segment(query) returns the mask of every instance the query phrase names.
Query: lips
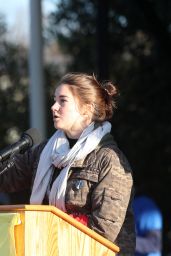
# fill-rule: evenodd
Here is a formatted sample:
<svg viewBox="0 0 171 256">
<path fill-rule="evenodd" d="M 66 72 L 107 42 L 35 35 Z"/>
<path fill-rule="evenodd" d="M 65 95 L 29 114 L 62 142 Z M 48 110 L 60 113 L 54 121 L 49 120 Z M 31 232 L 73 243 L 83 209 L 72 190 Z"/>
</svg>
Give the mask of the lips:
<svg viewBox="0 0 171 256">
<path fill-rule="evenodd" d="M 59 116 L 53 116 L 53 119 L 59 119 Z"/>
<path fill-rule="evenodd" d="M 60 116 L 55 114 L 53 116 L 53 120 L 59 120 L 60 118 Z"/>
</svg>

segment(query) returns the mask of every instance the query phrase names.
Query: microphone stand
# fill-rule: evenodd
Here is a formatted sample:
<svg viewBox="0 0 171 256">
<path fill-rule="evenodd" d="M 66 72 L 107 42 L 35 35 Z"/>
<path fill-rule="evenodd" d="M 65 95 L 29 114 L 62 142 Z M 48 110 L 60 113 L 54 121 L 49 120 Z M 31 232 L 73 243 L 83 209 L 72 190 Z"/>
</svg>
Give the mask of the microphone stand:
<svg viewBox="0 0 171 256">
<path fill-rule="evenodd" d="M 5 166 L 3 169 L 4 163 L 0 162 L 0 175 L 1 175 L 7 171 L 12 167 L 14 166 L 13 158 L 9 158 L 11 159 L 7 160 L 7 162 L 5 162 Z"/>
</svg>

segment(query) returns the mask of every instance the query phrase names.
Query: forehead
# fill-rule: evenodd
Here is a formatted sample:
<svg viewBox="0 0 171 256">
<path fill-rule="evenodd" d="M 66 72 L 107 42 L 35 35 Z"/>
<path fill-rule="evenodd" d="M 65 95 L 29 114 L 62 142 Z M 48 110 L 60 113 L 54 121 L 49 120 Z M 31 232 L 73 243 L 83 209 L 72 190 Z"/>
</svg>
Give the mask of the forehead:
<svg viewBox="0 0 171 256">
<path fill-rule="evenodd" d="M 73 97 L 73 95 L 69 87 L 69 85 L 65 84 L 61 84 L 63 85 L 58 86 L 55 91 L 55 96 L 62 96 Z"/>
</svg>

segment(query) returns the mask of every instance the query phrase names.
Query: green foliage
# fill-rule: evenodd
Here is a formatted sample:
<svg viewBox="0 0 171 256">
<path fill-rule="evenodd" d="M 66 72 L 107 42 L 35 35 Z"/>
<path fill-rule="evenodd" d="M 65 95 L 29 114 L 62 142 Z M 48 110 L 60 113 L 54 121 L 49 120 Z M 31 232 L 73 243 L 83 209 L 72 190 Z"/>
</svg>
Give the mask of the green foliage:
<svg viewBox="0 0 171 256">
<path fill-rule="evenodd" d="M 7 145 L 15 141 L 21 133 L 24 130 L 28 129 L 29 118 L 28 113 L 28 83 L 27 50 L 22 47 L 23 46 L 18 46 L 13 43 L 7 42 L 5 38 L 5 31 L 4 23 L 1 22 L 0 25 L 1 38 L 0 43 L 0 117 L 1 121 L 0 132 L 1 136 L 0 147 L 2 148 Z"/>
<path fill-rule="evenodd" d="M 94 1 L 80 1 L 59 1 L 56 12 L 52 13 L 50 17 L 51 21 L 50 31 L 52 36 L 57 38 L 57 40 L 63 52 L 69 54 L 71 57 L 71 61 L 68 66 L 68 69 L 74 71 L 85 71 L 93 72 L 96 62 L 96 56 L 95 51 L 96 43 L 96 39 L 94 36 L 96 29 L 96 25 L 95 27 L 96 21 L 95 13 L 96 11 Z"/>
</svg>

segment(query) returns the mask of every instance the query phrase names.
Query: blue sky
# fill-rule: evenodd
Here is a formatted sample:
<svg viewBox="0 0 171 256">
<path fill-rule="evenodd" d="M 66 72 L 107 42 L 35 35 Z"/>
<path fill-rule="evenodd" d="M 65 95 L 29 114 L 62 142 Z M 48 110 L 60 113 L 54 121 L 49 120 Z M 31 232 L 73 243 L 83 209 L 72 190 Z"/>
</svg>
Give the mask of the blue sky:
<svg viewBox="0 0 171 256">
<path fill-rule="evenodd" d="M 7 24 L 11 26 L 15 22 L 16 16 L 20 11 L 27 13 L 28 11 L 29 4 L 29 0 L 3 0 L 5 1 L 0 1 L 0 13 L 4 14 L 6 18 Z"/>
<path fill-rule="evenodd" d="M 4 14 L 5 14 L 6 18 L 7 18 L 8 24 L 12 24 L 18 12 L 22 11 L 21 10 L 27 13 L 29 10 L 29 0 L 1 0 L 0 3 L 0 12 Z M 53 9 L 53 8 L 55 1 L 53 0 L 42 0 L 42 3 L 43 11 L 47 12 Z"/>
<path fill-rule="evenodd" d="M 29 24 L 29 1 L 31 0 L 0 0 L 0 13 L 4 14 L 6 19 L 6 20 L 9 30 L 13 32 L 14 30 L 14 35 L 19 28 L 20 35 L 22 32 L 24 36 L 27 37 L 28 37 Z M 43 14 L 47 14 L 49 11 L 53 10 L 54 5 L 57 0 L 42 0 L 42 10 Z"/>
</svg>

